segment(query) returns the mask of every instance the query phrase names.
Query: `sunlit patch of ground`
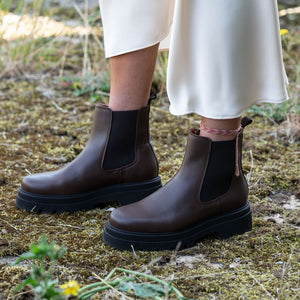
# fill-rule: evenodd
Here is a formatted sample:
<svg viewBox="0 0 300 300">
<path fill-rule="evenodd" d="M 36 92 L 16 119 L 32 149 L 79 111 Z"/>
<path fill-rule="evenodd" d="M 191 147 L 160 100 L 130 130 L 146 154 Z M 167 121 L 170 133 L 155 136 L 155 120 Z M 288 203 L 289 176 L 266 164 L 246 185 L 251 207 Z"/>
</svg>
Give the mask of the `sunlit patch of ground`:
<svg viewBox="0 0 300 300">
<path fill-rule="evenodd" d="M 62 22 L 57 21 L 49 17 L 39 16 L 23 15 L 19 15 L 11 13 L 5 13 L 0 11 L 0 37 L 7 41 L 28 37 L 33 38 L 45 38 L 53 36 L 81 35 L 90 34 L 100 34 L 100 29 L 93 28 L 81 26 L 69 26 Z"/>
</svg>

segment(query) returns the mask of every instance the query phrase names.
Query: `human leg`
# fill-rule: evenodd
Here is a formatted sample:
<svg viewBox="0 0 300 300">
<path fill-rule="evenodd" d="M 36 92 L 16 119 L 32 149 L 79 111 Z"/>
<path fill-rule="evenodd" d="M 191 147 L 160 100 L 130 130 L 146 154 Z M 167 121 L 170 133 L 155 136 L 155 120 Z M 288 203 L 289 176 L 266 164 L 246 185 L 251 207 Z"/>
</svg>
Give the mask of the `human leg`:
<svg viewBox="0 0 300 300">
<path fill-rule="evenodd" d="M 101 105 L 96 106 L 93 130 L 87 146 L 75 160 L 65 167 L 57 171 L 31 175 L 24 178 L 17 196 L 17 206 L 30 211 L 40 211 L 48 213 L 54 212 L 71 211 L 92 209 L 98 205 L 106 203 L 111 200 L 118 200 L 123 205 L 143 198 L 161 186 L 160 179 L 158 175 L 158 163 L 149 140 L 149 108 L 147 104 L 156 57 L 159 39 L 155 37 L 147 37 L 152 41 L 149 46 L 146 42 L 140 50 L 133 47 L 112 56 L 112 78 L 111 90 L 112 94 L 108 107 Z M 157 4 L 161 8 L 159 2 L 151 2 L 151 6 L 154 11 L 158 9 Z M 146 27 L 145 36 L 151 26 L 150 22 Z M 117 8 L 120 9 L 121 2 L 117 1 Z M 155 25 L 155 14 L 151 18 Z M 109 31 L 104 25 L 104 32 Z M 123 3 L 126 9 L 128 3 Z M 132 21 L 133 15 L 128 20 Z"/>
<path fill-rule="evenodd" d="M 285 87 L 286 83 L 280 54 L 279 29 L 276 21 L 276 1 L 233 1 L 229 4 L 221 0 L 203 1 L 179 1 L 174 13 L 179 17 L 175 21 L 169 63 L 168 91 L 171 102 L 171 113 L 178 114 L 195 112 L 202 116 L 202 125 L 199 131 L 195 129 L 190 132 L 182 166 L 172 180 L 163 187 L 139 202 L 114 210 L 104 231 L 103 239 L 107 244 L 120 249 L 132 249 L 153 250 L 174 249 L 178 243 L 183 247 L 191 246 L 206 235 L 214 234 L 223 238 L 246 232 L 252 228 L 252 214 L 248 200 L 248 186 L 242 170 L 242 149 L 243 129 L 252 121 L 246 118 L 241 119 L 242 113 L 253 103 L 266 99 L 279 102 L 287 99 Z M 258 24 L 265 25 L 261 33 Z M 202 17 L 199 16 L 199 9 L 202 9 Z M 266 45 L 266 41 L 271 42 L 272 46 Z M 269 74 L 265 74 L 265 68 L 269 70 Z"/>
<path fill-rule="evenodd" d="M 134 110 L 139 109 L 147 105 L 150 92 L 153 75 L 159 44 L 147 48 L 132 52 L 116 56 L 111 58 L 111 89 L 110 93 L 109 106 L 112 110 L 116 110 L 120 111 L 125 110 Z"/>
</svg>

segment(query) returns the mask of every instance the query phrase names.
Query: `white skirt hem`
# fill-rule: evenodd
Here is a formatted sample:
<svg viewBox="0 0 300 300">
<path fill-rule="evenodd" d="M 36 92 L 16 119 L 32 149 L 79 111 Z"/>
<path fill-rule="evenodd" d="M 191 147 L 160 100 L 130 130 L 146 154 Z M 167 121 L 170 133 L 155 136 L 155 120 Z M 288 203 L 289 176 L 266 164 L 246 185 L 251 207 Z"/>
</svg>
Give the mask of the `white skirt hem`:
<svg viewBox="0 0 300 300">
<path fill-rule="evenodd" d="M 132 52 L 148 48 L 149 47 L 153 46 L 159 43 L 167 37 L 168 37 L 169 33 L 170 32 L 167 32 L 154 39 L 153 40 L 148 42 L 144 42 L 140 45 L 131 46 L 127 48 L 121 49 L 115 49 L 118 51 L 106 51 L 105 56 L 106 58 L 110 58 L 116 56 Z M 164 50 L 160 50 L 160 51 L 169 50 L 167 49 L 162 49 Z"/>
<path fill-rule="evenodd" d="M 283 103 L 289 100 L 288 96 L 281 99 L 259 99 L 250 104 L 248 108 L 244 109 L 240 112 L 234 115 L 218 115 L 202 113 L 197 110 L 192 108 L 187 110 L 179 110 L 181 111 L 176 110 L 174 106 L 172 106 L 172 103 L 169 107 L 169 110 L 172 115 L 179 116 L 185 115 L 193 113 L 206 118 L 217 119 L 231 119 L 241 117 L 247 110 L 251 108 L 251 106 L 262 103 L 269 103 L 278 104 Z"/>
</svg>

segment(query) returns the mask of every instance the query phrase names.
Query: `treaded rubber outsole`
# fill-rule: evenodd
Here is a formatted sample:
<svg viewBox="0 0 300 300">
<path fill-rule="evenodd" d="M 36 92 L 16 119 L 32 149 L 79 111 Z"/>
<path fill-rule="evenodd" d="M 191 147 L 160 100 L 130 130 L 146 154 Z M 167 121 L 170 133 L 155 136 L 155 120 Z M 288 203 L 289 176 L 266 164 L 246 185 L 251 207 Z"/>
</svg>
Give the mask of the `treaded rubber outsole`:
<svg viewBox="0 0 300 300">
<path fill-rule="evenodd" d="M 228 238 L 234 235 L 242 234 L 252 229 L 252 214 L 249 202 L 246 205 L 238 209 L 214 218 L 205 221 L 185 230 L 176 232 L 148 233 L 134 232 L 121 230 L 112 226 L 108 221 L 105 227 L 103 235 L 103 241 L 107 244 L 115 248 L 122 250 L 146 250 L 150 251 L 163 250 L 173 250 L 177 248 L 181 249 L 190 247 L 196 244 L 198 241 L 207 236 L 212 235 L 222 239 Z"/>
<path fill-rule="evenodd" d="M 120 184 L 102 188 L 85 193 L 72 195 L 63 195 L 59 196 L 53 195 L 46 195 L 31 193 L 19 188 L 16 200 L 16 205 L 20 208 L 32 212 L 52 213 L 73 212 L 83 210 L 90 210 L 102 205 L 106 204 L 111 201 L 117 201 L 122 205 L 129 204 L 141 200 L 161 187 L 161 180 L 159 176 L 155 178 L 144 182 Z"/>
</svg>

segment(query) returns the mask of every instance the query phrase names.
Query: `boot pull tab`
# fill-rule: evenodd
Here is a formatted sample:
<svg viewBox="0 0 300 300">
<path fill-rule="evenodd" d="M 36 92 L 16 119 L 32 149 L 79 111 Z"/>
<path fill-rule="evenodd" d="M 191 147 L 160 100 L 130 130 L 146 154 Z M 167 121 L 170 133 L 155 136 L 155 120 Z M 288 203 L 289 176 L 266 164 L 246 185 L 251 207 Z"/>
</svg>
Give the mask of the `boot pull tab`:
<svg viewBox="0 0 300 300">
<path fill-rule="evenodd" d="M 156 93 L 152 93 L 152 95 L 151 93 L 148 99 L 148 105 L 150 106 L 153 100 L 157 98 L 157 94 Z"/>
<path fill-rule="evenodd" d="M 239 147 L 238 149 L 239 143 L 239 137 L 240 133 L 242 133 L 244 128 L 250 124 L 252 123 L 252 119 L 251 119 L 247 117 L 243 117 L 241 121 L 241 125 L 239 131 L 236 136 L 235 154 L 236 155 L 235 162 L 235 175 L 238 176 L 240 175 L 239 166 Z"/>
<path fill-rule="evenodd" d="M 241 123 L 242 128 L 244 128 L 253 122 L 252 119 L 251 119 L 246 116 L 242 118 Z"/>
</svg>

